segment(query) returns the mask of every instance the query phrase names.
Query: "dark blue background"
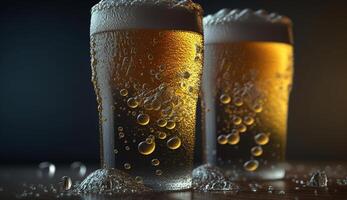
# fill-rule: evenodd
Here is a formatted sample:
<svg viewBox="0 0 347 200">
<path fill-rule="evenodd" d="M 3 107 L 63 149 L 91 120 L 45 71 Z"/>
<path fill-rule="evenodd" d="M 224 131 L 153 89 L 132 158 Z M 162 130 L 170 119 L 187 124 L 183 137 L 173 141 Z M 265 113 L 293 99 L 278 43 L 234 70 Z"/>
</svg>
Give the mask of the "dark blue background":
<svg viewBox="0 0 347 200">
<path fill-rule="evenodd" d="M 99 157 L 97 118 L 95 97 L 90 79 L 91 73 L 89 59 L 89 32 L 90 8 L 98 1 L 78 0 L 32 0 L 1 1 L 0 10 L 0 164 L 7 163 L 37 162 L 45 160 L 56 162 L 69 162 L 75 160 L 81 160 L 85 162 L 97 162 Z M 295 61 L 295 83 L 290 105 L 288 149 L 288 158 L 293 159 L 346 159 L 347 147 L 347 46 L 347 4 L 341 0 L 307 0 L 303 1 L 273 0 L 200 0 L 206 14 L 214 12 L 222 7 L 264 9 L 281 13 L 290 16 L 294 22 L 296 52 Z"/>
</svg>

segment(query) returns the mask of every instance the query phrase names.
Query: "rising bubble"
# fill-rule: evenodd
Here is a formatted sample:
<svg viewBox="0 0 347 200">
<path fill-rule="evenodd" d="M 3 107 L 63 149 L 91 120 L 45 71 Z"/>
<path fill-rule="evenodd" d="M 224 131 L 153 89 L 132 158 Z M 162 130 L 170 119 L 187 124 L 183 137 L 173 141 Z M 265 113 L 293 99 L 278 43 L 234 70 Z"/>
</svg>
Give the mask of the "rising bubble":
<svg viewBox="0 0 347 200">
<path fill-rule="evenodd" d="M 220 100 L 222 104 L 226 104 L 230 103 L 231 99 L 229 95 L 225 94 L 223 94 L 220 96 Z"/>
<path fill-rule="evenodd" d="M 252 155 L 256 157 L 261 156 L 263 154 L 263 150 L 261 146 L 254 146 L 256 147 L 252 147 L 251 152 Z"/>
<path fill-rule="evenodd" d="M 156 172 L 155 172 L 157 176 L 161 176 L 163 172 L 161 171 L 163 170 L 156 170 Z"/>
<path fill-rule="evenodd" d="M 170 120 L 167 122 L 166 128 L 170 130 L 174 129 L 176 127 L 176 123 L 174 121 Z"/>
<path fill-rule="evenodd" d="M 258 134 L 254 137 L 255 141 L 258 145 L 265 145 L 269 142 L 269 138 L 267 134 L 263 133 L 260 133 Z"/>
<path fill-rule="evenodd" d="M 154 152 L 156 144 L 155 146 L 155 142 L 153 142 L 149 144 L 145 141 L 144 141 L 140 143 L 139 143 L 138 147 L 138 151 L 143 155 L 148 155 Z"/>
<path fill-rule="evenodd" d="M 126 89 L 122 89 L 121 88 L 120 93 L 122 96 L 127 96 L 128 94 L 128 90 Z"/>
<path fill-rule="evenodd" d="M 128 170 L 131 169 L 131 165 L 129 163 L 125 163 L 124 166 L 124 168 Z"/>
<path fill-rule="evenodd" d="M 218 136 L 217 140 L 219 144 L 224 145 L 225 143 L 226 145 L 228 141 L 226 135 L 221 135 L 219 136 Z"/>
<path fill-rule="evenodd" d="M 244 117 L 244 121 L 243 119 L 244 124 L 248 125 L 252 125 L 254 122 L 254 118 L 249 116 Z"/>
<path fill-rule="evenodd" d="M 134 108 L 138 107 L 139 103 L 138 102 L 135 98 L 129 98 L 127 102 L 127 104 L 130 108 Z"/>
<path fill-rule="evenodd" d="M 242 119 L 240 117 L 236 116 L 234 116 L 232 120 L 234 125 L 240 125 L 242 123 Z"/>
<path fill-rule="evenodd" d="M 239 143 L 240 139 L 240 135 L 237 133 L 230 133 L 232 134 L 228 134 L 226 137 L 228 144 L 233 145 L 235 145 Z"/>
<path fill-rule="evenodd" d="M 157 159 L 153 159 L 152 158 L 151 163 L 153 166 L 158 166 L 160 163 L 161 162 Z"/>
<path fill-rule="evenodd" d="M 167 124 L 167 120 L 165 119 L 160 119 L 157 121 L 157 125 L 160 127 L 165 127 Z"/>
<path fill-rule="evenodd" d="M 181 145 L 181 140 L 180 138 L 175 136 L 175 137 L 172 138 L 167 141 L 167 144 L 168 148 L 173 150 L 178 149 Z"/>
<path fill-rule="evenodd" d="M 244 169 L 247 171 L 251 171 L 249 172 L 254 171 L 258 168 L 259 165 L 259 162 L 256 160 L 250 160 L 244 163 Z"/>
<path fill-rule="evenodd" d="M 137 120 L 138 124 L 143 125 L 143 126 L 148 124 L 150 121 L 150 117 L 146 114 L 139 114 L 137 118 Z"/>
<path fill-rule="evenodd" d="M 159 132 L 158 134 L 158 138 L 161 139 L 165 139 L 167 136 L 165 132 Z"/>
</svg>

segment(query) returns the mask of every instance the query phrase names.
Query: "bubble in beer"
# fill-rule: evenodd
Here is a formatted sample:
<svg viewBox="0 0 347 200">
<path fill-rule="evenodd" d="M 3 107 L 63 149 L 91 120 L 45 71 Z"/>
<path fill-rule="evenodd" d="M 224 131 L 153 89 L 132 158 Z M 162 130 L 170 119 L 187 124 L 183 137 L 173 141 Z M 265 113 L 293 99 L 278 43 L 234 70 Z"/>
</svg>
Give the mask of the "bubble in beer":
<svg viewBox="0 0 347 200">
<path fill-rule="evenodd" d="M 136 182 L 139 183 L 143 183 L 143 181 L 142 177 L 138 176 L 136 176 L 135 179 Z"/>
<path fill-rule="evenodd" d="M 128 170 L 131 169 L 131 165 L 129 163 L 125 163 L 124 166 L 124 168 Z"/>
<path fill-rule="evenodd" d="M 224 145 L 225 143 L 226 145 L 228 141 L 226 135 L 221 135 L 219 136 L 218 136 L 217 140 L 219 144 Z"/>
<path fill-rule="evenodd" d="M 239 124 L 238 126 L 237 124 L 237 128 L 240 133 L 243 133 L 247 131 L 247 127 L 243 124 Z"/>
<path fill-rule="evenodd" d="M 180 138 L 175 136 L 175 137 L 172 138 L 167 141 L 167 144 L 168 148 L 173 150 L 178 149 L 181 145 L 181 140 Z"/>
<path fill-rule="evenodd" d="M 243 122 L 242 121 L 241 117 L 235 116 L 234 116 L 232 120 L 234 125 L 239 125 Z"/>
<path fill-rule="evenodd" d="M 72 185 L 72 181 L 70 177 L 65 176 L 64 175 L 61 179 L 62 188 L 65 190 L 70 190 Z"/>
<path fill-rule="evenodd" d="M 226 94 L 222 94 L 220 97 L 220 100 L 222 104 L 226 104 L 230 103 L 231 99 L 231 97 L 230 96 Z"/>
<path fill-rule="evenodd" d="M 118 154 L 118 149 L 114 149 L 114 153 L 117 154 Z"/>
<path fill-rule="evenodd" d="M 122 132 L 119 133 L 119 138 L 124 138 L 125 136 L 126 135 Z"/>
<path fill-rule="evenodd" d="M 148 54 L 148 60 L 153 60 L 153 58 L 154 58 L 152 54 Z"/>
<path fill-rule="evenodd" d="M 258 145 L 265 145 L 269 142 L 269 138 L 268 135 L 267 135 L 264 133 L 260 133 L 258 134 L 254 137 L 255 141 Z"/>
<path fill-rule="evenodd" d="M 130 108 L 134 108 L 138 107 L 139 103 L 138 102 L 135 98 L 129 98 L 127 102 L 127 104 Z"/>
<path fill-rule="evenodd" d="M 250 171 L 250 172 L 254 171 L 258 168 L 259 164 L 260 163 L 256 160 L 250 160 L 246 162 L 245 162 L 243 166 L 246 171 Z"/>
<path fill-rule="evenodd" d="M 243 105 L 243 102 L 241 98 L 237 97 L 234 99 L 234 104 L 239 107 Z"/>
<path fill-rule="evenodd" d="M 150 143 L 150 144 L 145 141 L 144 141 L 140 143 L 139 143 L 138 147 L 138 151 L 143 155 L 148 155 L 154 152 L 156 144 L 155 146 L 155 142 Z"/>
<path fill-rule="evenodd" d="M 167 124 L 167 120 L 165 119 L 160 119 L 157 121 L 157 125 L 160 127 L 165 127 Z"/>
<path fill-rule="evenodd" d="M 254 118 L 249 116 L 244 117 L 244 121 L 243 119 L 244 124 L 248 125 L 252 125 L 254 122 Z"/>
<path fill-rule="evenodd" d="M 122 126 L 119 126 L 118 129 L 118 131 L 122 132 L 124 130 Z"/>
<path fill-rule="evenodd" d="M 125 150 L 128 151 L 130 150 L 130 147 L 129 146 L 125 146 Z"/>
<path fill-rule="evenodd" d="M 137 121 L 139 124 L 144 126 L 148 124 L 150 120 L 150 117 L 146 114 L 139 114 L 137 118 Z"/>
<path fill-rule="evenodd" d="M 226 137 L 227 141 L 227 143 L 231 145 L 235 145 L 239 143 L 240 139 L 240 135 L 237 133 L 230 133 L 232 134 L 228 134 Z"/>
<path fill-rule="evenodd" d="M 252 155 L 256 157 L 261 156 L 263 154 L 263 150 L 261 146 L 254 146 L 256 147 L 252 147 L 251 152 Z"/>
<path fill-rule="evenodd" d="M 158 166 L 160 163 L 161 162 L 157 159 L 152 159 L 151 162 L 153 166 Z"/>
<path fill-rule="evenodd" d="M 154 143 L 154 139 L 149 137 L 146 139 L 146 143 L 149 144 L 150 144 Z"/>
<path fill-rule="evenodd" d="M 176 127 L 176 123 L 174 121 L 170 120 L 167 122 L 166 128 L 170 130 L 174 129 Z"/>
<path fill-rule="evenodd" d="M 147 110 L 153 110 L 153 107 L 150 101 L 145 101 L 144 104 L 144 108 Z"/>
<path fill-rule="evenodd" d="M 128 90 L 126 89 L 122 89 L 121 88 L 120 93 L 122 96 L 127 96 L 128 94 Z"/>
<path fill-rule="evenodd" d="M 190 73 L 186 71 L 186 72 L 183 73 L 183 77 L 186 79 L 187 79 L 192 75 Z"/>
<path fill-rule="evenodd" d="M 163 140 L 163 138 L 164 140 L 167 136 L 165 132 L 159 132 L 158 134 L 158 138 Z"/>
<path fill-rule="evenodd" d="M 157 176 L 161 176 L 162 174 L 162 170 L 156 170 L 156 172 L 155 172 Z"/>
</svg>

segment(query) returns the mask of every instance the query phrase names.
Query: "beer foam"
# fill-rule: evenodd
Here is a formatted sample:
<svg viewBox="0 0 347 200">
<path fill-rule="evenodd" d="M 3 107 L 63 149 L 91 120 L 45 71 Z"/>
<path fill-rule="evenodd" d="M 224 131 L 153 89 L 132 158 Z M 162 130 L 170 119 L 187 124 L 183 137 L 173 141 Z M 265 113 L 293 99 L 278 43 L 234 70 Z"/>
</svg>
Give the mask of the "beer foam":
<svg viewBox="0 0 347 200">
<path fill-rule="evenodd" d="M 274 13 L 269 13 L 264 10 L 260 10 L 254 11 L 250 9 L 245 9 L 241 10 L 237 9 L 232 10 L 224 8 L 214 14 L 204 17 L 203 21 L 205 37 L 205 42 L 208 43 L 231 42 L 240 41 L 269 41 L 289 43 L 293 44 L 292 30 L 292 22 L 288 17 Z"/>
<path fill-rule="evenodd" d="M 202 9 L 199 5 L 194 3 L 190 0 L 102 0 L 91 9 L 92 14 L 90 31 L 90 35 L 100 32 L 115 30 L 134 29 L 158 29 L 181 30 L 192 31 L 202 33 Z"/>
</svg>

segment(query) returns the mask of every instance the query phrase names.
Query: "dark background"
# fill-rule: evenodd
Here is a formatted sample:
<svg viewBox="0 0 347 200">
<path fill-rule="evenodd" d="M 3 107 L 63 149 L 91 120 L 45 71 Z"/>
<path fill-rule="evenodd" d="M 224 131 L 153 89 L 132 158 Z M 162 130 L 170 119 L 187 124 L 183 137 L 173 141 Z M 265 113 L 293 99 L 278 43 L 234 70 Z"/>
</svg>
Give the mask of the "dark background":
<svg viewBox="0 0 347 200">
<path fill-rule="evenodd" d="M 86 162 L 97 162 L 99 158 L 96 102 L 90 78 L 91 74 L 89 59 L 89 34 L 90 8 L 98 1 L 78 0 L 15 0 L 1 2 L 0 11 L 0 164 L 9 163 L 37 162 L 47 160 L 55 162 L 69 162 L 77 159 Z M 216 12 L 220 7 L 263 9 L 280 13 L 291 17 L 294 22 L 295 50 L 295 80 L 290 106 L 288 142 L 288 159 L 297 159 L 314 160 L 318 159 L 331 160 L 340 159 L 347 160 L 347 21 L 347 2 L 334 0 L 303 0 L 299 1 L 277 0 L 200 0 L 206 14 Z"/>
</svg>

